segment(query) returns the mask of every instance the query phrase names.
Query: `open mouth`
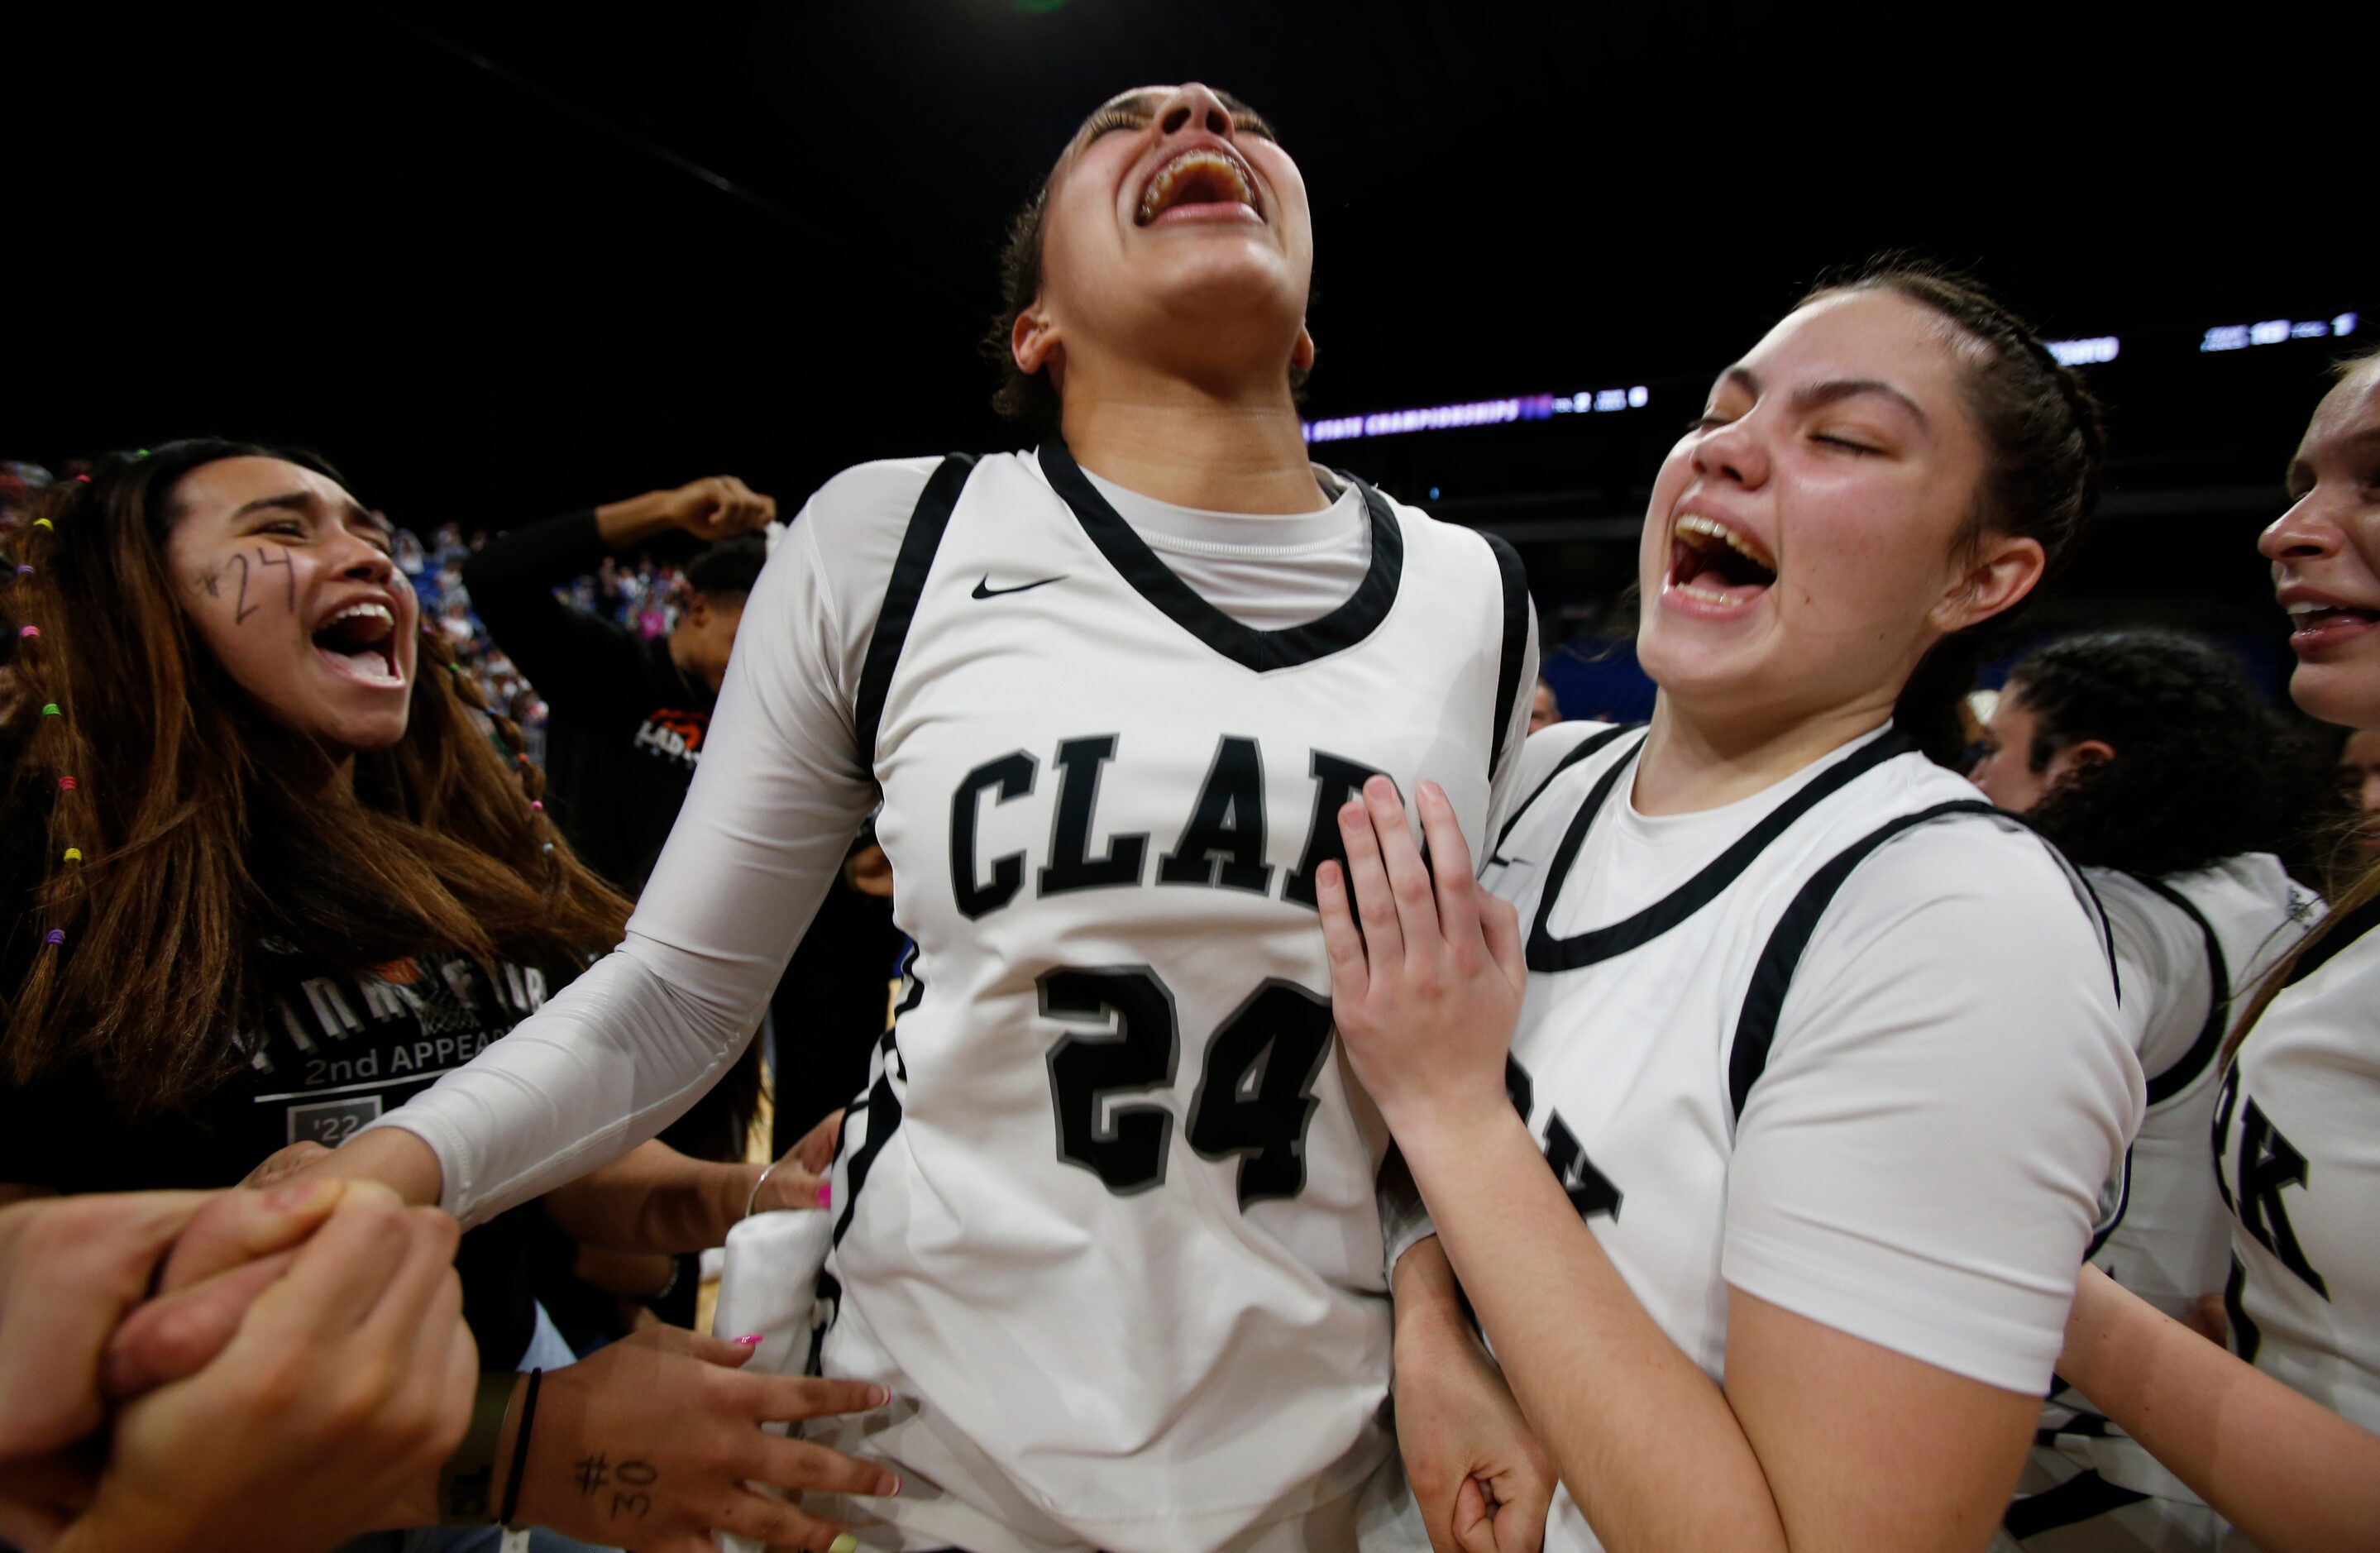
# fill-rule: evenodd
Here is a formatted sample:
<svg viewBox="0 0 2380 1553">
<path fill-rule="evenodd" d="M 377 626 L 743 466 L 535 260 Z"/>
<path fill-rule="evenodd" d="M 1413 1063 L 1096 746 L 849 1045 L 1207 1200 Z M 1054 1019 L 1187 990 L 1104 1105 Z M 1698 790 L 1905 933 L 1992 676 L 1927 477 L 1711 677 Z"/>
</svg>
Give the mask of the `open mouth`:
<svg viewBox="0 0 2380 1553">
<path fill-rule="evenodd" d="M 405 682 L 396 661 L 395 617 L 388 606 L 374 602 L 358 602 L 343 608 L 311 634 L 312 644 L 335 672 L 360 683 L 377 687 L 402 686 Z"/>
<path fill-rule="evenodd" d="M 1775 561 L 1743 536 L 1712 519 L 1691 514 L 1679 516 L 1672 527 L 1669 587 L 1714 602 L 1730 604 L 1747 602 L 1777 582 Z"/>
<path fill-rule="evenodd" d="M 1254 176 L 1245 164 L 1226 150 L 1207 145 L 1184 151 L 1159 168 L 1144 188 L 1135 216 L 1136 225 L 1148 226 L 1174 212 L 1196 210 L 1205 216 L 1243 213 L 1232 207 L 1244 207 L 1245 215 L 1258 217 Z"/>
<path fill-rule="evenodd" d="M 2305 601 L 2286 605 L 2291 626 L 2291 646 L 2302 650 L 2340 641 L 2359 634 L 2362 629 L 2380 623 L 2380 612 Z"/>
</svg>

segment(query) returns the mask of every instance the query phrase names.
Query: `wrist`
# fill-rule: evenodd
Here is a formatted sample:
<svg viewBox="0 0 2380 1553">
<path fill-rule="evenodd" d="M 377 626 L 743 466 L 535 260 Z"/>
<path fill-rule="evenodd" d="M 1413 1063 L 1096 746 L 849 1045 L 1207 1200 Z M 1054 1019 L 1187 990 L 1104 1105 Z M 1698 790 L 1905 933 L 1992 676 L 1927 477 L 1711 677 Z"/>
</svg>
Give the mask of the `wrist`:
<svg viewBox="0 0 2380 1553">
<path fill-rule="evenodd" d="M 1438 1176 L 1450 1165 L 1481 1157 L 1483 1152 L 1507 1145 L 1515 1131 L 1526 1139 L 1526 1124 L 1500 1087 L 1493 1095 L 1475 1098 L 1443 1093 L 1413 1097 L 1394 1111 L 1383 1106 L 1383 1117 L 1417 1183 Z"/>
<path fill-rule="evenodd" d="M 676 527 L 665 505 L 670 492 L 658 490 L 595 508 L 597 531 L 606 549 L 615 551 L 634 546 Z"/>
</svg>

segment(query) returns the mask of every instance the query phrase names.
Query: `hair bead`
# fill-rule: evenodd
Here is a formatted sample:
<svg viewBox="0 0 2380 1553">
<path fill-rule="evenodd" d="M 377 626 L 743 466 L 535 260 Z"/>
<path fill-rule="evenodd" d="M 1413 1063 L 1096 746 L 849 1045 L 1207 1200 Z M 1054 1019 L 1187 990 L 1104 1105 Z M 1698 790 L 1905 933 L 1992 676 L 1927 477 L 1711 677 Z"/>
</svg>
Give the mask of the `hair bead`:
<svg viewBox="0 0 2380 1553">
<path fill-rule="evenodd" d="M 73 478 L 77 481 L 87 486 L 92 483 L 91 477 L 86 473 L 78 473 Z"/>
<path fill-rule="evenodd" d="M 83 859 L 83 855 L 80 849 L 77 847 L 67 847 L 63 854 L 63 861 L 80 863 Z"/>
<path fill-rule="evenodd" d="M 57 785 L 61 791 L 73 791 L 78 785 L 75 778 L 71 776 L 62 776 L 57 779 Z"/>
<path fill-rule="evenodd" d="M 60 716 L 60 710 L 56 703 L 52 702 L 43 704 L 41 713 L 44 716 Z"/>
<path fill-rule="evenodd" d="M 20 638 L 28 638 L 38 637 L 42 634 L 37 626 L 28 625 L 21 627 L 19 633 Z"/>
<path fill-rule="evenodd" d="M 19 564 L 15 567 L 15 575 L 19 577 L 33 575 L 35 569 L 30 564 Z"/>
<path fill-rule="evenodd" d="M 540 800 L 531 799 L 530 806 L 533 812 L 543 812 L 544 807 Z"/>
<path fill-rule="evenodd" d="M 45 936 L 45 942 L 52 946 L 59 946 L 64 944 L 65 935 L 62 929 L 49 929 Z"/>
<path fill-rule="evenodd" d="M 55 530 L 55 527 L 51 520 L 45 517 L 40 517 L 33 520 L 33 527 Z"/>
<path fill-rule="evenodd" d="M 548 843 L 541 845 L 541 853 L 549 855 L 554 851 L 553 843 Z"/>
</svg>

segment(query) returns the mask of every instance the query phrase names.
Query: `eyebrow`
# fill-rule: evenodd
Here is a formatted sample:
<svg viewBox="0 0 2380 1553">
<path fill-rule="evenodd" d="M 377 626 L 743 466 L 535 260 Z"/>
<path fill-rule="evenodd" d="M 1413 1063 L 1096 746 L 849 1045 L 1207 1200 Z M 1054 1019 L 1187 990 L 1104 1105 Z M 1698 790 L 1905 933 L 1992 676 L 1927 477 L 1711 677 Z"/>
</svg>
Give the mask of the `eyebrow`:
<svg viewBox="0 0 2380 1553">
<path fill-rule="evenodd" d="M 310 515 L 322 504 L 314 493 L 299 491 L 255 499 L 237 508 L 230 516 L 235 521 L 260 511 L 278 509 Z M 367 526 L 384 532 L 389 531 L 389 526 L 372 517 L 369 511 L 351 499 L 338 509 L 348 520 L 360 520 Z"/>
<path fill-rule="evenodd" d="M 1911 413 L 1922 426 L 1931 424 L 1924 409 L 1904 391 L 1881 380 L 1860 378 L 1828 380 L 1805 385 L 1794 391 L 1791 401 L 1796 409 L 1807 411 L 1864 394 L 1876 394 L 1891 399 Z M 1722 382 L 1733 383 L 1757 398 L 1761 392 L 1761 382 L 1757 375 L 1745 367 L 1738 366 L 1730 368 L 1722 376 Z"/>
<path fill-rule="evenodd" d="M 2348 434 L 2339 441 L 2348 448 L 2358 448 L 2366 444 L 2380 444 L 2380 426 L 2368 426 Z M 2301 456 L 2293 456 L 2284 471 L 2284 488 L 2291 487 L 2302 473 L 2311 482 L 2313 477 L 2312 464 Z"/>
</svg>

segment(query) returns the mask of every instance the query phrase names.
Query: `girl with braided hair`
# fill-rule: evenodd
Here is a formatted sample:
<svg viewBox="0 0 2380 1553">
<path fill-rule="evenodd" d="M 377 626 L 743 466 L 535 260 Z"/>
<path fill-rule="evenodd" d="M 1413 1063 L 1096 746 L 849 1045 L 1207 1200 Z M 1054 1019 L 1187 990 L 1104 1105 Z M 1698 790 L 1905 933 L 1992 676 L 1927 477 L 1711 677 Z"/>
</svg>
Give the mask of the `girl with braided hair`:
<svg viewBox="0 0 2380 1553">
<path fill-rule="evenodd" d="M 581 865 L 541 813 L 541 776 L 443 640 L 420 631 L 416 598 L 391 558 L 389 532 L 318 458 L 242 443 L 200 439 L 108 460 L 50 492 L 17 558 L 7 605 L 31 726 L 0 799 L 8 910 L 0 971 L 0 1180 L 8 1194 L 227 1186 L 321 1153 L 503 1037 L 623 933 L 626 905 Z M 534 1413 L 522 1519 L 611 1543 L 633 1531 L 643 1547 L 691 1546 L 713 1526 L 824 1549 L 833 1529 L 745 1488 L 746 1480 L 873 1493 L 889 1486 L 880 1470 L 765 1436 L 758 1421 L 868 1403 L 872 1392 L 719 1371 L 749 1352 L 683 1335 L 625 1346 L 553 1374 Z M 676 1252 L 717 1244 L 747 1206 L 816 1206 L 817 1183 L 797 1171 L 691 1161 L 655 1143 L 547 1195 L 537 1208 L 579 1240 L 629 1251 Z M 483 1371 L 570 1364 L 528 1292 L 517 1214 L 468 1233 L 456 1258 Z M 612 1495 L 569 1491 L 570 1462 L 625 1455 L 644 1464 L 616 1512 Z"/>
<path fill-rule="evenodd" d="M 2238 663 L 2211 642 L 2172 630 L 2129 629 L 2074 636 L 2038 649 L 2015 664 L 1996 704 L 1974 779 L 1989 799 L 2029 821 L 2082 869 L 2107 912 L 2122 989 L 2121 1019 L 2143 1066 L 2148 1107 L 2122 1175 L 2109 1187 L 2113 1216 L 2098 1233 L 2091 1261 L 2158 1311 L 2219 1339 L 2229 1236 L 2207 1141 L 2219 1087 L 2218 1049 L 2236 1010 L 2321 914 L 2317 897 L 2292 879 L 2281 857 L 2318 809 L 2320 770 L 2302 742 L 2259 699 Z M 2124 1537 L 2174 1551 L 2214 1547 L 2220 1525 L 2214 1512 L 2078 1393 L 2064 1388 L 2053 1396 L 2006 1526 L 2016 1540 L 2046 1549 Z"/>
</svg>

